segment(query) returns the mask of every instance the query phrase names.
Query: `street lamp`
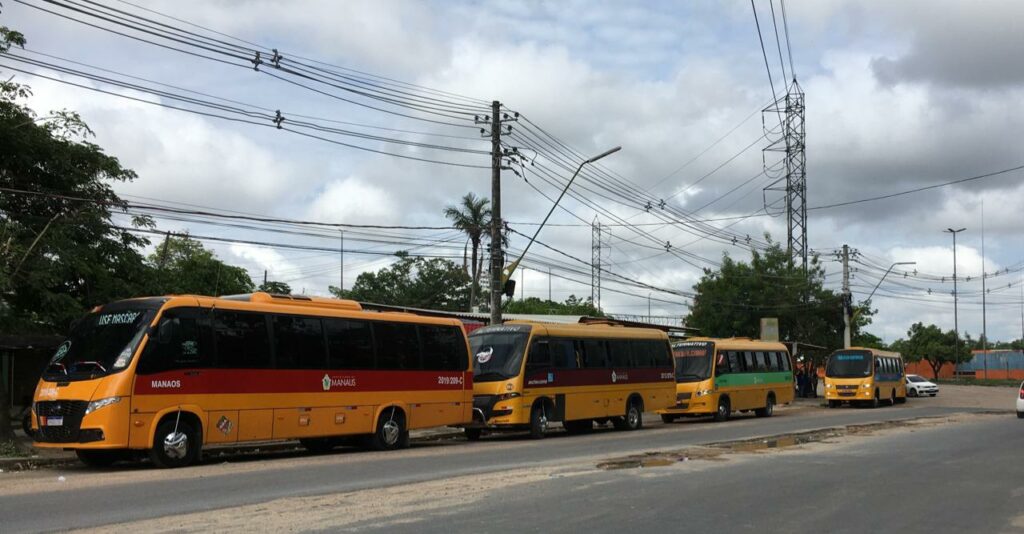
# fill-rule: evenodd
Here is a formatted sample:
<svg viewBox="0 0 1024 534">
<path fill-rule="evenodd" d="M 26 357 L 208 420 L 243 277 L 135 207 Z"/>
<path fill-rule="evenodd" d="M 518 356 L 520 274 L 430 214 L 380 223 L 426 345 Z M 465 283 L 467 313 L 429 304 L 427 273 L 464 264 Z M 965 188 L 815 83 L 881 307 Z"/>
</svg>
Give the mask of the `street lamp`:
<svg viewBox="0 0 1024 534">
<path fill-rule="evenodd" d="M 953 292 L 954 300 L 954 325 L 955 335 L 954 358 L 955 363 L 954 368 L 954 377 L 956 373 L 956 368 L 959 363 L 959 340 L 958 317 L 958 302 L 957 279 L 956 244 L 956 234 L 966 230 L 966 228 L 962 228 L 955 230 L 951 228 L 947 228 L 944 232 L 952 234 L 953 240 L 953 278 L 954 288 Z"/>
<path fill-rule="evenodd" d="M 576 177 L 582 169 L 584 165 L 593 163 L 605 157 L 621 150 L 621 146 L 617 146 L 600 154 L 581 162 L 563 190 L 552 206 L 542 222 L 537 229 L 524 249 L 520 257 L 507 266 L 503 271 L 502 276 L 502 285 L 507 295 L 509 293 L 508 282 L 518 266 L 525 256 L 528 250 L 558 205 L 560 201 L 568 191 Z"/>
<path fill-rule="evenodd" d="M 912 262 L 895 262 L 888 268 L 867 298 L 866 301 L 870 301 L 873 295 L 877 290 L 886 277 L 892 270 L 895 266 L 900 265 L 916 265 L 916 262 L 910 261 Z"/>
</svg>

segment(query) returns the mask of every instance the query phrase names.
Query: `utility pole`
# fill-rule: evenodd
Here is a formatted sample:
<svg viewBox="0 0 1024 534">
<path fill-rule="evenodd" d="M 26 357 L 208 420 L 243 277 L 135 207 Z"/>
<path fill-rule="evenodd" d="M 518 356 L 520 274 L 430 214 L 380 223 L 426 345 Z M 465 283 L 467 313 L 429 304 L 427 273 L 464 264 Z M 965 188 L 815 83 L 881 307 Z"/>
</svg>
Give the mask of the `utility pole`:
<svg viewBox="0 0 1024 534">
<path fill-rule="evenodd" d="M 850 289 L 849 278 L 849 247 L 845 243 L 842 248 L 841 258 L 843 270 L 842 285 L 842 301 L 844 328 L 843 347 L 847 349 L 851 347 L 851 318 L 852 296 Z"/>
<path fill-rule="evenodd" d="M 982 199 L 981 206 L 981 236 L 982 274 L 982 315 L 983 323 L 982 342 L 984 369 L 984 377 L 988 380 L 988 365 L 987 358 L 988 354 L 987 345 L 987 320 L 986 297 L 986 285 L 985 258 L 985 236 L 984 213 L 984 203 Z"/>
<path fill-rule="evenodd" d="M 549 266 L 548 271 L 548 301 L 551 302 L 552 300 L 552 284 L 551 269 Z"/>
<path fill-rule="evenodd" d="M 600 309 L 601 289 L 601 228 L 599 220 L 596 217 L 592 223 L 592 278 L 591 282 L 592 290 L 591 300 L 592 304 L 596 309 Z"/>
<path fill-rule="evenodd" d="M 344 232 L 342 229 L 340 232 L 340 245 L 339 250 L 340 256 L 339 265 L 340 265 L 339 288 L 339 298 L 343 298 L 344 294 Z"/>
<path fill-rule="evenodd" d="M 501 142 L 500 102 L 496 100 L 492 102 L 492 111 L 490 121 L 491 128 L 490 132 L 492 153 L 491 194 L 491 209 L 492 213 L 490 243 L 491 249 L 491 266 L 490 325 L 498 325 L 502 323 L 501 303 L 502 305 L 502 277 L 503 259 L 501 234 L 502 228 L 501 201 L 501 165 L 502 161 Z"/>
<path fill-rule="evenodd" d="M 963 231 L 967 228 L 961 228 L 956 230 L 949 228 L 943 231 L 952 234 L 953 239 L 953 279 L 954 287 L 953 291 L 954 307 L 954 327 L 955 333 L 954 360 L 954 377 L 956 373 L 956 368 L 959 363 L 959 340 L 958 317 L 958 301 L 957 278 L 956 242 L 956 234 Z"/>
<path fill-rule="evenodd" d="M 786 202 L 787 236 L 787 250 L 791 256 L 799 262 L 806 273 L 808 268 L 807 219 L 806 190 L 805 117 L 805 95 L 794 76 L 785 96 L 779 98 L 762 110 L 763 115 L 778 116 L 780 131 L 763 151 L 782 153 L 785 170 L 785 176 L 768 185 L 765 190 L 783 192 Z M 766 135 L 773 132 L 766 121 L 764 127 Z"/>
<path fill-rule="evenodd" d="M 268 281 L 268 270 L 265 269 L 264 272 L 263 282 L 263 286 L 265 287 Z"/>
<path fill-rule="evenodd" d="M 651 312 L 651 293 L 649 292 L 647 300 L 648 306 L 648 323 L 651 323 L 652 319 Z"/>
</svg>

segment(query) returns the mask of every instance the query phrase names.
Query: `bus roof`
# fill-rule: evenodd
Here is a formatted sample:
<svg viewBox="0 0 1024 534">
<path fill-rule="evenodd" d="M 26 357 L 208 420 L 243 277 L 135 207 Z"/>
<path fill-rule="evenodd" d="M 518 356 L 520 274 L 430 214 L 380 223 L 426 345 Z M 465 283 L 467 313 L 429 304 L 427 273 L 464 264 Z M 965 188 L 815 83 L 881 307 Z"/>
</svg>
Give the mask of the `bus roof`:
<svg viewBox="0 0 1024 534">
<path fill-rule="evenodd" d="M 876 356 L 897 357 L 902 357 L 899 352 L 889 351 L 879 349 L 875 348 L 853 346 L 846 349 L 840 349 L 834 352 L 853 350 L 864 351 L 870 352 Z"/>
<path fill-rule="evenodd" d="M 786 350 L 788 353 L 788 349 L 783 343 L 774 341 L 768 341 L 743 337 L 718 338 L 704 337 L 692 337 L 687 339 L 683 342 L 715 342 L 716 348 L 737 349 Z"/>
<path fill-rule="evenodd" d="M 548 335 L 559 336 L 592 337 L 610 338 L 615 337 L 620 338 L 667 339 L 667 335 L 664 331 L 653 328 L 638 328 L 606 323 L 559 324 L 529 321 L 506 321 L 505 325 L 522 325 L 531 326 L 534 331 L 543 331 Z"/>
</svg>

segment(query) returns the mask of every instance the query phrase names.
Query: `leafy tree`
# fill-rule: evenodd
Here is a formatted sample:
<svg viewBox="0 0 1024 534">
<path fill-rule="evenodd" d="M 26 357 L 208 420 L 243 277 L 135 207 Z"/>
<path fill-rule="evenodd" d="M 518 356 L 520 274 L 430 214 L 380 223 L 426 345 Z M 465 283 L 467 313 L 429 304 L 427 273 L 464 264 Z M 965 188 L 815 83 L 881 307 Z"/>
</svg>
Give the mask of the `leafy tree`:
<svg viewBox="0 0 1024 534">
<path fill-rule="evenodd" d="M 942 366 L 948 363 L 957 363 L 955 359 L 956 334 L 952 330 L 944 332 L 937 326 L 933 324 L 927 326 L 919 322 L 912 325 L 908 331 L 906 340 L 899 340 L 892 345 L 901 352 L 905 360 L 913 362 L 924 360 L 928 362 L 933 371 L 933 376 L 937 379 Z M 966 340 L 960 339 L 960 361 L 967 361 L 971 356 L 967 349 L 970 343 Z"/>
<path fill-rule="evenodd" d="M 851 341 L 853 346 L 873 348 L 884 350 L 888 350 L 890 349 L 881 338 L 865 331 L 859 331 L 854 337 L 853 335 Z"/>
<path fill-rule="evenodd" d="M 261 284 L 257 289 L 264 292 L 276 294 L 290 295 L 292 293 L 292 289 L 289 284 L 283 282 L 273 281 L 269 281 Z"/>
<path fill-rule="evenodd" d="M 823 346 L 825 350 L 811 353 L 813 366 L 819 364 L 825 354 L 841 346 L 843 328 L 841 295 L 823 287 L 825 273 L 817 257 L 811 258 L 806 275 L 803 270 L 783 248 L 769 239 L 770 245 L 764 252 L 753 251 L 749 264 L 737 261 L 725 254 L 720 268 L 714 271 L 706 268 L 701 280 L 693 287 L 696 293 L 686 325 L 700 330 L 701 334 L 714 337 L 739 336 L 757 338 L 760 334 L 760 318 L 775 317 L 779 320 L 780 339 Z M 853 334 L 858 335 L 862 327 L 870 323 L 871 309 L 861 305 Z"/>
<path fill-rule="evenodd" d="M 490 202 L 488 198 L 478 197 L 470 191 L 461 199 L 461 203 L 457 206 L 449 206 L 444 209 L 444 216 L 452 221 L 453 227 L 464 232 L 470 241 L 471 251 L 470 269 L 467 273 L 471 278 L 470 296 L 468 302 L 470 311 L 477 303 L 477 296 L 480 292 L 479 284 L 483 268 L 483 257 L 479 253 L 484 236 L 489 232 L 491 221 L 491 210 L 488 206 Z M 464 256 L 463 267 L 466 270 L 466 260 Z"/>
<path fill-rule="evenodd" d="M 331 285 L 328 290 L 337 297 L 381 304 L 425 308 L 454 311 L 465 309 L 469 297 L 471 281 L 465 271 L 449 260 L 442 258 L 425 259 L 421 257 L 413 258 L 403 251 L 397 253 L 399 261 L 376 272 L 365 272 L 360 274 L 350 290 L 342 291 L 337 287 Z"/>
<path fill-rule="evenodd" d="M 217 296 L 252 292 L 255 286 L 245 269 L 229 265 L 218 259 L 214 253 L 204 248 L 201 243 L 187 236 L 177 237 L 169 235 L 148 258 L 148 262 L 154 271 L 154 294 L 193 294 Z"/>
<path fill-rule="evenodd" d="M 590 297 L 578 298 L 574 295 L 570 295 L 568 299 L 563 303 L 531 297 L 524 300 L 516 300 L 508 303 L 504 308 L 504 313 L 533 314 L 570 315 L 582 315 L 596 317 L 604 317 L 603 313 L 594 306 Z"/>
</svg>

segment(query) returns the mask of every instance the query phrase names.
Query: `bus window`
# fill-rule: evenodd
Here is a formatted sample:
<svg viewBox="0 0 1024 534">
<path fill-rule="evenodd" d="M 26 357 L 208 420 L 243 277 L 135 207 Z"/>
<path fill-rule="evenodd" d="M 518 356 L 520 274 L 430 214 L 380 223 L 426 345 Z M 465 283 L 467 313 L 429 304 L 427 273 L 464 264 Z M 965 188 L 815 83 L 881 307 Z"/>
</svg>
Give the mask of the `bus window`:
<svg viewBox="0 0 1024 534">
<path fill-rule="evenodd" d="M 324 318 L 324 327 L 329 347 L 328 364 L 329 369 L 374 369 L 374 349 L 370 323 L 366 321 L 330 318 Z"/>
<path fill-rule="evenodd" d="M 756 363 L 754 360 L 754 353 L 750 351 L 743 351 L 742 354 L 744 365 L 744 370 L 747 372 L 754 372 L 758 369 Z"/>
<path fill-rule="evenodd" d="M 607 342 L 609 350 L 609 359 L 611 367 L 625 368 L 632 366 L 632 360 L 629 340 L 611 340 Z"/>
<path fill-rule="evenodd" d="M 775 372 L 779 371 L 779 364 L 776 352 L 765 352 L 763 353 L 766 365 L 765 370 L 771 372 Z"/>
<path fill-rule="evenodd" d="M 172 308 L 164 313 L 157 328 L 156 334 L 148 343 L 137 369 L 137 374 L 149 374 L 173 370 L 207 368 L 212 367 L 212 342 L 210 338 L 209 323 L 198 309 L 188 308 Z"/>
<path fill-rule="evenodd" d="M 551 338 L 549 341 L 549 350 L 551 354 L 551 358 L 552 366 L 556 369 L 574 369 L 578 366 L 575 353 L 573 340 L 569 339 Z"/>
<path fill-rule="evenodd" d="M 790 371 L 791 369 L 790 361 L 788 353 L 783 351 L 781 352 L 776 352 L 776 356 L 778 361 L 779 369 L 781 371 Z"/>
<path fill-rule="evenodd" d="M 213 327 L 217 350 L 217 367 L 233 369 L 263 369 L 272 368 L 270 347 L 266 316 L 262 314 L 225 311 L 218 310 L 213 316 Z"/>
<path fill-rule="evenodd" d="M 422 345 L 423 369 L 428 370 L 440 370 L 461 371 L 467 368 L 465 341 L 459 329 L 455 327 L 443 326 L 420 325 L 418 328 Z"/>
<path fill-rule="evenodd" d="M 653 365 L 656 367 L 673 367 L 673 358 L 671 345 L 663 341 L 656 340 L 646 341 L 651 348 L 653 355 Z"/>
<path fill-rule="evenodd" d="M 715 375 L 719 376 L 731 373 L 729 358 L 727 356 L 727 351 L 719 351 L 716 356 L 715 369 Z"/>
<path fill-rule="evenodd" d="M 527 371 L 546 370 L 552 367 L 552 359 L 548 338 L 536 338 L 532 343 L 527 354 Z"/>
<path fill-rule="evenodd" d="M 273 319 L 276 368 L 281 369 L 322 369 L 325 363 L 326 355 L 322 326 L 319 318 L 278 315 L 274 315 Z"/>
<path fill-rule="evenodd" d="M 603 368 L 607 367 L 606 345 L 604 341 L 593 339 L 587 339 L 583 340 L 584 352 L 583 368 Z"/>
<path fill-rule="evenodd" d="M 421 367 L 420 362 L 419 345 L 415 324 L 403 323 L 373 322 L 373 327 L 377 358 L 377 369 L 386 370 L 404 370 L 417 369 Z"/>
</svg>

